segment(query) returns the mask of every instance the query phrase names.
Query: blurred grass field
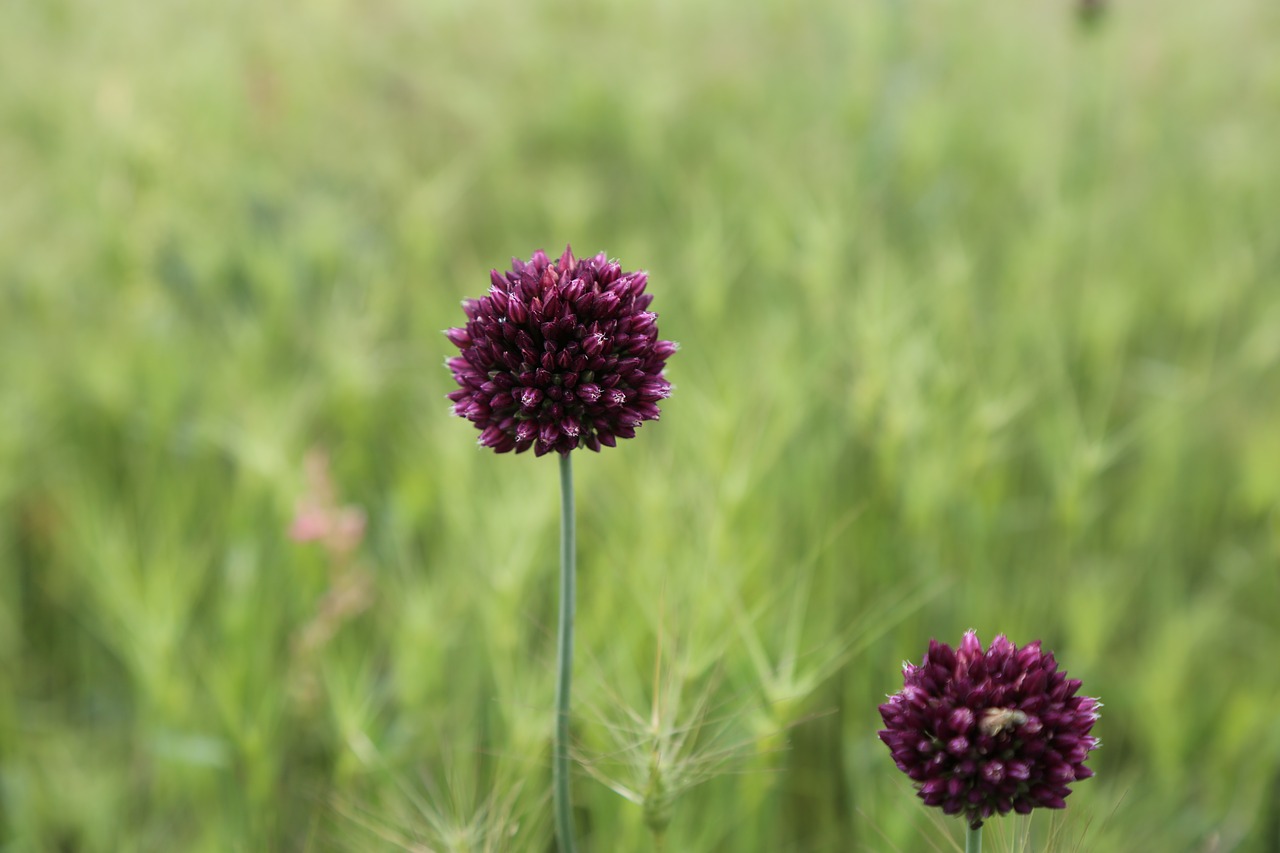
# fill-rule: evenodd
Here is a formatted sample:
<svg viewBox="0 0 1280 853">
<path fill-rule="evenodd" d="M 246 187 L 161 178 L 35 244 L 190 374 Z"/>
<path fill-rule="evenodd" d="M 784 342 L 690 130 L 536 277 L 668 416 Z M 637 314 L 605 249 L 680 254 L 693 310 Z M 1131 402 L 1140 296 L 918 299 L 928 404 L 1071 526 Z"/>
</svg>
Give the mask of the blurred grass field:
<svg viewBox="0 0 1280 853">
<path fill-rule="evenodd" d="M 614 451 L 576 454 L 581 571 L 574 731 L 583 765 L 574 789 L 589 851 L 652 850 L 641 810 L 609 787 L 642 793 L 655 737 L 685 740 L 669 771 L 698 786 L 675 791 L 667 851 L 949 850 L 959 822 L 934 823 L 877 739 L 878 705 L 932 636 L 1041 639 L 1105 706 L 1093 779 L 1078 785 L 1066 812 L 1002 825 L 989 847 L 1105 851 L 1280 851 L 1280 5 L 1253 0 L 1173 4 L 1119 0 L 1089 29 L 1066 2 L 666 2 L 315 0 L 294 3 L 13 0 L 0 6 L 0 843 L 4 851 L 548 850 L 558 476 L 553 461 L 478 451 L 471 425 L 447 415 L 446 329 L 511 256 L 572 246 L 649 270 L 663 337 L 681 342 L 662 419 Z M 348 565 L 288 537 L 310 449 L 327 451 L 340 501 L 367 513 L 367 534 Z M 325 605 L 354 577 L 368 595 L 339 619 Z"/>
</svg>

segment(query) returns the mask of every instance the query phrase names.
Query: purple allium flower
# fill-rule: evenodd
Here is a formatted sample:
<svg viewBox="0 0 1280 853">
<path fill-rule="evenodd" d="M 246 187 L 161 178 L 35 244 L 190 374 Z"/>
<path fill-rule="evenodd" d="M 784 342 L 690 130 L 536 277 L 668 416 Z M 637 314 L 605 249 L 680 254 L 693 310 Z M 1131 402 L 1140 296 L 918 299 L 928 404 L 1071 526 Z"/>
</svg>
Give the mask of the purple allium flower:
<svg viewBox="0 0 1280 853">
<path fill-rule="evenodd" d="M 887 728 L 878 732 L 900 769 L 916 783 L 919 797 L 928 805 L 941 807 L 945 814 L 963 814 L 974 830 L 993 814 L 1030 813 L 1034 807 L 1063 808 L 1071 783 L 1094 775 L 1083 763 L 1100 742 L 1089 734 L 1102 704 L 1097 699 L 1076 694 L 1082 683 L 1059 672 L 1053 654 L 1041 650 L 1039 640 L 1019 648 L 1000 634 L 985 653 L 974 631 L 967 632 L 958 650 L 932 639 L 921 666 L 904 664 L 904 689 L 878 708 Z"/>
<path fill-rule="evenodd" d="M 616 438 L 630 438 L 644 421 L 659 419 L 658 401 L 670 396 L 670 383 L 662 376 L 667 358 L 677 350 L 673 342 L 659 340 L 655 314 L 646 310 L 653 297 L 644 293 L 648 274 L 642 271 L 626 273 L 602 253 L 579 261 L 568 247 L 556 262 L 539 249 L 527 263 L 514 258 L 511 272 L 492 271 L 489 295 L 462 303 L 469 321 L 464 328 L 450 328 L 445 334 L 462 352 L 446 362 L 460 388 L 448 395 L 456 415 L 469 419 L 481 432 L 479 443 L 500 452 L 534 450 L 538 457 L 554 450 L 566 454 L 578 447 L 616 446 Z"/>
</svg>

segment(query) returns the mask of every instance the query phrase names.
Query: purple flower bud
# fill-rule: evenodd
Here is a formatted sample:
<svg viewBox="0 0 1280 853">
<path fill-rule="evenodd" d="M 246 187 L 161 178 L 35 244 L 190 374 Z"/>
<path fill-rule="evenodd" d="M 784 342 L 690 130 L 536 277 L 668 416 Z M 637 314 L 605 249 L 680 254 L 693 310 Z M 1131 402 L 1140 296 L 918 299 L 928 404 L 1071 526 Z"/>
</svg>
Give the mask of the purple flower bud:
<svg viewBox="0 0 1280 853">
<path fill-rule="evenodd" d="M 479 437 L 478 441 L 482 446 L 496 447 L 504 436 L 503 432 L 497 426 L 491 426 L 484 429 Z"/>
<path fill-rule="evenodd" d="M 619 298 L 615 292 L 607 291 L 597 296 L 594 307 L 596 316 L 602 318 L 613 317 L 618 310 L 620 302 Z"/>
<path fill-rule="evenodd" d="M 975 717 L 972 711 L 966 707 L 960 707 L 951 713 L 948 719 L 949 724 L 952 731 L 962 735 L 967 734 L 974 725 L 975 721 Z"/>
<path fill-rule="evenodd" d="M 657 381 L 647 381 L 641 384 L 636 387 L 637 395 L 638 399 L 648 402 L 655 402 L 659 400 L 669 398 L 671 391 L 671 385 L 665 380 L 659 380 Z"/>
<path fill-rule="evenodd" d="M 586 336 L 582 342 L 582 350 L 589 356 L 594 356 L 600 353 L 606 347 L 607 339 L 601 332 L 596 332 Z"/>
<path fill-rule="evenodd" d="M 509 297 L 509 306 L 507 314 L 508 321 L 514 323 L 522 325 L 528 322 L 530 318 L 528 310 L 520 294 L 512 292 Z"/>
<path fill-rule="evenodd" d="M 932 639 L 921 665 L 903 665 L 904 687 L 879 708 L 886 727 L 878 734 L 889 748 L 895 762 L 916 784 L 918 797 L 947 814 L 962 814 L 974 829 L 993 814 L 1030 813 L 1033 808 L 1064 808 L 1069 784 L 1094 775 L 1083 763 L 1099 742 L 1090 734 L 1100 704 L 1095 698 L 1074 696 L 1081 683 L 1058 671 L 1053 654 L 1042 651 L 1038 641 L 1019 648 L 1001 634 L 985 652 L 974 632 L 968 632 L 957 650 Z M 638 411 L 633 403 L 621 411 Z"/>
<path fill-rule="evenodd" d="M 519 395 L 521 409 L 532 410 L 536 408 L 543 398 L 543 393 L 539 388 L 524 388 Z"/>
</svg>

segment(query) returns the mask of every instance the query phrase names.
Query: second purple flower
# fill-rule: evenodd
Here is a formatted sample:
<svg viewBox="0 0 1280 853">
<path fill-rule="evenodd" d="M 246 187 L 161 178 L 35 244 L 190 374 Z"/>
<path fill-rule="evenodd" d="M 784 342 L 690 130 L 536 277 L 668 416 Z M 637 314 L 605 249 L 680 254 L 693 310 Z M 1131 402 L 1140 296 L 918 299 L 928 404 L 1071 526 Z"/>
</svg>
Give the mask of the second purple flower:
<svg viewBox="0 0 1280 853">
<path fill-rule="evenodd" d="M 554 262 L 540 249 L 527 263 L 513 258 L 513 268 L 505 274 L 493 269 L 489 294 L 463 303 L 468 320 L 465 327 L 448 329 L 446 335 L 461 353 L 446 362 L 460 388 L 448 395 L 456 415 L 469 419 L 481 432 L 479 443 L 500 453 L 532 449 L 540 456 L 554 450 L 564 455 L 581 446 L 597 452 L 602 445 L 615 446 L 617 438 L 630 438 L 644 421 L 659 419 L 658 402 L 669 396 L 671 387 L 663 375 L 667 358 L 677 350 L 674 342 L 658 340 L 657 315 L 647 310 L 653 298 L 645 293 L 647 272 L 626 272 L 603 254 L 577 260 L 569 248 Z"/>
<path fill-rule="evenodd" d="M 1028 813 L 1037 807 L 1064 808 L 1070 784 L 1094 775 L 1083 763 L 1099 741 L 1090 734 L 1101 704 L 1096 698 L 1076 695 L 1082 684 L 1059 670 L 1053 654 L 1042 650 L 1038 641 L 1019 648 L 1000 634 L 985 652 L 974 631 L 966 633 L 958 651 L 933 639 L 920 666 L 904 665 L 904 689 L 878 708 L 887 727 L 878 734 L 891 751 L 896 764 L 917 784 L 918 796 L 928 805 L 940 807 L 946 814 L 962 814 L 974 830 L 993 814 Z"/>
</svg>

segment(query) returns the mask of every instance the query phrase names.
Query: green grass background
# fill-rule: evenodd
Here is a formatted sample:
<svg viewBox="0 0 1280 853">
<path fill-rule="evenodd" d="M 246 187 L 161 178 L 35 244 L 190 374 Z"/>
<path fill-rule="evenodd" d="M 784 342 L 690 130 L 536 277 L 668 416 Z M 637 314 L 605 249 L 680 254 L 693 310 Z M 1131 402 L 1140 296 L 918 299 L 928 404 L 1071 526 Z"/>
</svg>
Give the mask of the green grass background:
<svg viewBox="0 0 1280 853">
<path fill-rule="evenodd" d="M 567 243 L 649 270 L 663 336 L 681 342 L 662 419 L 616 450 L 576 454 L 581 568 L 574 732 L 584 770 L 574 783 L 585 849 L 653 850 L 641 810 L 594 777 L 643 791 L 656 730 L 684 741 L 663 779 L 703 783 L 675 796 L 668 851 L 946 850 L 959 825 L 932 822 L 877 739 L 877 706 L 932 637 L 1040 638 L 1104 705 L 1094 779 L 1078 785 L 1067 811 L 989 834 L 993 848 L 1276 852 L 1280 837 L 1280 6 L 1260 0 L 1117 1 L 1095 28 L 1080 27 L 1068 2 L 878 2 L 286 0 L 282 2 L 11 0 L 0 5 L 0 850 L 548 850 L 557 502 L 555 461 L 478 451 L 471 425 L 448 415 L 445 328 L 462 322 L 458 301 L 487 289 L 489 268 Z M 364 507 L 370 523 L 357 557 L 377 598 L 309 659 L 290 651 L 331 583 L 324 549 L 286 538 L 309 447 L 327 448 L 343 501 Z"/>
</svg>

